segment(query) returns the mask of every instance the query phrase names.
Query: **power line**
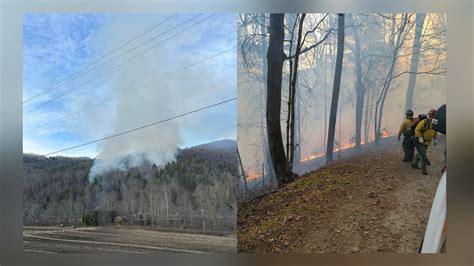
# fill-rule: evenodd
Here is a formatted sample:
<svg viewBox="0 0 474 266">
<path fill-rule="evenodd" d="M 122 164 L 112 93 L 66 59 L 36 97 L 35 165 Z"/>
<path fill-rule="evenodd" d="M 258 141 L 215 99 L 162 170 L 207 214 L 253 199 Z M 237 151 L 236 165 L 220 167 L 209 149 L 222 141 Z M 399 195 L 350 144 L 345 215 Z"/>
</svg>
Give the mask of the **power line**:
<svg viewBox="0 0 474 266">
<path fill-rule="evenodd" d="M 108 70 L 97 75 L 85 82 L 68 91 L 67 92 L 56 97 L 24 113 L 27 114 L 32 112 L 70 93 L 91 82 L 101 76 L 110 72 L 127 63 L 141 55 L 156 47 L 174 37 L 187 30 L 191 28 L 195 25 L 203 21 L 203 20 L 171 36 L 164 40 L 153 45 L 147 49 L 129 58 L 117 65 Z M 157 35 L 150 39 L 114 57 L 87 71 L 72 79 L 71 81 L 76 79 L 110 62 L 123 55 L 128 53 L 133 50 L 152 40 L 165 34 L 193 20 L 202 15 L 200 14 L 195 16 L 158 35 Z"/>
<path fill-rule="evenodd" d="M 220 105 L 233 101 L 237 99 L 236 97 L 229 99 L 210 105 L 191 111 L 178 115 L 159 121 L 139 127 L 125 131 L 99 139 L 81 144 L 53 152 L 44 155 L 42 156 L 47 156 L 61 152 L 69 150 L 88 145 L 105 140 L 119 136 L 139 130 L 159 124 L 172 120 L 204 110 Z"/>
<path fill-rule="evenodd" d="M 27 133 L 58 121 L 73 115 L 89 110 L 111 100 L 118 98 L 131 92 L 145 87 L 150 85 L 160 80 L 167 78 L 201 63 L 216 57 L 220 55 L 235 49 L 237 47 L 232 47 L 232 48 L 222 51 L 209 57 L 207 57 L 191 64 L 174 71 L 163 76 L 157 78 L 153 80 L 141 85 L 125 91 L 114 96 L 105 99 L 97 103 L 78 110 L 70 113 L 57 119 L 50 122 L 28 130 L 24 132 Z"/>
<path fill-rule="evenodd" d="M 32 112 L 43 107 L 43 106 L 47 105 L 68 94 L 73 92 L 101 76 L 110 72 L 125 64 L 154 48 L 180 34 L 188 30 L 209 18 L 215 15 L 212 14 L 186 28 L 162 41 L 157 43 L 143 51 L 129 58 L 121 63 L 110 69 L 97 75 L 91 79 L 79 85 L 75 88 L 68 91 L 36 107 L 24 113 L 27 114 Z M 192 18 L 169 30 L 170 31 L 192 20 L 201 15 L 199 15 Z M 104 62 L 107 63 L 111 60 Z M 102 66 L 102 64 L 98 66 Z M 84 72 L 87 73 L 89 72 Z"/>
<path fill-rule="evenodd" d="M 85 69 L 103 59 L 113 53 L 119 50 L 130 43 L 161 25 L 174 17 L 178 15 L 177 13 L 167 18 L 155 25 L 147 29 L 143 32 L 110 51 L 96 59 L 80 69 L 69 75 L 64 79 L 58 83 L 52 85 L 31 97 L 24 101 L 23 100 L 23 104 L 25 104 L 41 95 L 45 93 L 47 93 L 59 87 L 71 78 Z"/>
</svg>

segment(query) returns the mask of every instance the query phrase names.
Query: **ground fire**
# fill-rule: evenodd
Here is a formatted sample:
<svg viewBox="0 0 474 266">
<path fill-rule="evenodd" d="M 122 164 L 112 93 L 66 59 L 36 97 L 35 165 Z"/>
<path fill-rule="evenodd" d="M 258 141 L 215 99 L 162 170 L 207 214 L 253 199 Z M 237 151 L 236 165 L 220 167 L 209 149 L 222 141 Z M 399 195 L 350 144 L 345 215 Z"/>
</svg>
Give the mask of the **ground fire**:
<svg viewBox="0 0 474 266">
<path fill-rule="evenodd" d="M 312 155 L 304 158 L 299 162 L 304 162 L 308 161 L 325 156 L 327 154 L 323 153 L 319 153 L 321 154 Z M 355 143 L 348 143 L 340 146 L 340 148 L 337 148 L 333 150 L 335 152 L 344 150 L 355 147 Z M 364 145 L 364 143 L 365 142 L 361 141 L 361 145 Z"/>
<path fill-rule="evenodd" d="M 255 173 L 249 173 L 251 174 L 246 174 L 246 179 L 247 181 L 251 181 L 255 180 L 262 177 L 260 176 L 262 175 Z"/>
<path fill-rule="evenodd" d="M 381 137 L 383 138 L 387 138 L 387 137 L 391 136 L 391 133 L 387 130 L 384 128 L 383 128 L 381 133 Z"/>
</svg>

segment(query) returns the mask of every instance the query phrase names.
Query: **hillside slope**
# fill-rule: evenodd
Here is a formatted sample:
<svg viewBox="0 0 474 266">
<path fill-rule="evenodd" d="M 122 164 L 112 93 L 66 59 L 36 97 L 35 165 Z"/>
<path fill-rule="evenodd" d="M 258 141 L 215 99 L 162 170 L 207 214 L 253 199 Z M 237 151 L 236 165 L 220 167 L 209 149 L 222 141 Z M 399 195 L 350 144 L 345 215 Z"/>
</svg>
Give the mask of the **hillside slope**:
<svg viewBox="0 0 474 266">
<path fill-rule="evenodd" d="M 236 154 L 237 150 L 237 143 L 233 140 L 226 140 L 220 140 L 187 148 L 178 151 L 177 158 L 179 159 L 183 158 L 187 158 L 195 156 L 208 160 L 213 161 L 220 161 L 235 165 L 238 163 Z"/>
<path fill-rule="evenodd" d="M 413 169 L 410 165 L 399 161 L 402 157 L 401 144 L 386 144 L 378 148 L 368 150 L 359 155 L 340 160 L 305 175 L 275 192 L 240 205 L 238 212 L 238 252 L 273 253 L 277 252 L 346 253 L 371 253 L 376 252 L 393 253 L 416 253 L 422 241 L 433 198 L 440 178 L 440 171 L 444 165 L 444 143 L 429 148 L 429 155 L 432 165 L 428 170 L 428 176 L 422 175 L 420 170 Z"/>
<path fill-rule="evenodd" d="M 24 189 L 24 212 L 23 221 L 25 225 L 106 225 L 114 223 L 117 216 L 123 223 L 130 224 L 150 225 L 156 227 L 189 230 L 228 232 L 234 233 L 236 225 L 235 216 L 236 211 L 235 188 L 233 184 L 238 176 L 237 157 L 232 145 L 236 141 L 217 141 L 178 151 L 175 161 L 159 166 L 145 160 L 138 166 L 110 169 L 106 172 L 90 177 L 89 173 L 94 162 L 91 158 L 47 157 L 26 153 L 23 158 L 25 178 Z M 128 164 L 124 158 L 124 165 Z"/>
</svg>

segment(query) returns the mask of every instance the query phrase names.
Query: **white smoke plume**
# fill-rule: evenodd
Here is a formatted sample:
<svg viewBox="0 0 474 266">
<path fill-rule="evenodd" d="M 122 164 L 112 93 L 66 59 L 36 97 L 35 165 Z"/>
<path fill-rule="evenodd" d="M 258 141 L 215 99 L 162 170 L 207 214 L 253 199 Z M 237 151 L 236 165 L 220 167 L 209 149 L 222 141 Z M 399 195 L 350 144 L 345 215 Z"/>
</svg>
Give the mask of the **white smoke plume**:
<svg viewBox="0 0 474 266">
<path fill-rule="evenodd" d="M 215 95 L 222 95 L 222 76 L 206 72 L 216 72 L 213 65 L 219 65 L 223 57 L 186 70 L 180 73 L 158 81 L 150 85 L 132 92 L 122 97 L 117 98 L 113 108 L 108 109 L 111 113 L 107 115 L 110 121 L 103 121 L 103 114 L 97 119 L 91 116 L 89 124 L 102 128 L 104 124 L 109 124 L 107 133 L 103 134 L 104 130 L 99 130 L 102 136 L 112 135 L 159 121 L 190 111 L 216 101 Z M 164 76 L 172 72 L 218 52 L 230 46 L 227 42 L 206 44 L 206 33 L 212 32 L 204 22 L 187 33 L 174 37 L 116 70 L 106 88 L 113 95 Z M 183 118 L 169 121 L 103 141 L 98 144 L 98 152 L 89 179 L 113 169 L 124 169 L 142 164 L 144 160 L 157 165 L 162 165 L 174 160 L 178 148 L 182 146 L 182 129 L 187 120 Z M 149 26 L 171 15 L 167 14 L 156 17 L 124 23 L 118 19 L 110 23 L 104 41 L 112 47 L 118 43 L 123 43 L 123 36 L 133 36 Z M 166 23 L 162 27 L 138 41 L 133 43 L 129 47 L 168 29 L 193 16 L 192 14 L 182 14 Z M 133 55 L 165 39 L 179 30 L 175 30 L 130 54 Z"/>
<path fill-rule="evenodd" d="M 147 160 L 158 165 L 164 164 L 173 160 L 178 147 L 181 145 L 181 137 L 179 125 L 177 121 L 173 120 L 147 128 L 106 140 L 98 145 L 98 154 L 90 175 L 99 174 L 109 169 L 117 167 L 124 168 L 125 166 L 120 164 L 122 160 L 127 159 L 130 168 L 141 164 L 143 160 Z M 176 98 L 173 94 L 173 90 L 167 86 L 158 84 L 142 90 L 138 90 L 124 97 L 119 97 L 115 106 L 114 122 L 114 128 L 110 135 L 116 134 L 122 132 L 161 120 L 165 119 L 176 114 L 174 106 L 177 104 Z M 158 68 L 157 63 L 150 59 L 143 59 L 138 61 L 134 66 L 141 71 L 134 71 L 133 75 L 128 75 L 124 73 L 115 79 L 113 86 L 125 90 L 138 82 L 143 82 L 146 78 L 155 76 Z"/>
</svg>

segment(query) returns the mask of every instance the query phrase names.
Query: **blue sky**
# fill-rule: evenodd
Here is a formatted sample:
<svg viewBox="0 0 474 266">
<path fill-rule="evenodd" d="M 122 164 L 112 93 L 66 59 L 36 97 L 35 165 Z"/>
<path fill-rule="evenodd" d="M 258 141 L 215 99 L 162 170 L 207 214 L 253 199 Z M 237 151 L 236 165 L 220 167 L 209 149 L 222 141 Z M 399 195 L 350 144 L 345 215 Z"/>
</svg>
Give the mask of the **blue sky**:
<svg viewBox="0 0 474 266">
<path fill-rule="evenodd" d="M 186 112 L 230 98 L 236 97 L 236 49 L 228 52 L 145 87 L 86 111 L 57 120 L 66 115 L 114 96 L 126 90 L 131 89 L 230 48 L 236 46 L 236 35 L 235 14 L 217 14 L 208 18 L 209 14 L 203 14 L 189 23 L 171 31 L 143 45 L 137 46 L 193 17 L 198 14 L 178 14 L 155 29 L 90 67 L 90 72 L 71 79 L 67 77 L 93 61 L 173 14 L 28 14 L 24 16 L 23 40 L 24 48 L 23 99 L 27 100 L 43 91 L 51 89 L 49 93 L 43 93 L 24 104 L 24 128 L 23 143 L 24 152 L 43 154 L 76 145 Z M 183 148 L 219 139 L 236 137 L 236 104 L 232 102 L 215 108 L 148 129 L 147 137 L 156 134 L 156 138 L 147 139 L 145 135 L 136 135 L 122 141 L 141 139 L 159 146 L 161 140 L 167 140 Z M 94 144 L 62 153 L 62 155 L 96 157 L 101 144 Z M 130 58 L 130 61 L 110 72 L 105 72 Z M 195 26 L 175 36 L 171 36 L 191 25 Z M 98 65 L 115 56 L 115 60 L 103 65 Z M 50 87 L 66 79 L 65 83 L 56 87 Z M 140 149 L 144 144 L 136 144 L 134 149 Z M 119 55 L 130 49 L 129 53 Z M 138 54 L 152 48 L 143 54 Z M 177 138 L 170 136 L 178 134 Z"/>
</svg>

